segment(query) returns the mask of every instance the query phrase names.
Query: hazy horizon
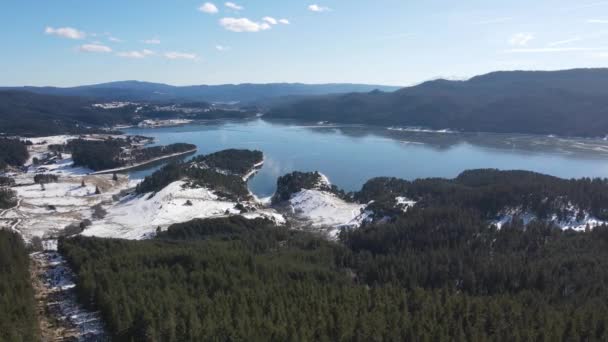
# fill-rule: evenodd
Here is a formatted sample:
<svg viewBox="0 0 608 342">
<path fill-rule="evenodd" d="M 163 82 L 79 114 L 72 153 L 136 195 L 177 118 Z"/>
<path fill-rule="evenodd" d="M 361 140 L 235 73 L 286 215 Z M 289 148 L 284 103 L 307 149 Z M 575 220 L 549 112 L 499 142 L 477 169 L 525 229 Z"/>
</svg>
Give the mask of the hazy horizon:
<svg viewBox="0 0 608 342">
<path fill-rule="evenodd" d="M 389 0 L 381 3 L 351 2 L 340 0 L 282 2 L 270 0 L 224 2 L 184 0 L 177 2 L 135 0 L 126 2 L 116 0 L 79 2 L 63 0 L 43 3 L 26 0 L 7 4 L 0 18 L 7 29 L 0 32 L 0 38 L 8 48 L 3 51 L 3 72 L 0 76 L 0 84 L 10 86 L 69 86 L 104 83 L 119 80 L 137 80 L 176 85 L 264 83 L 299 83 L 312 84 L 347 83 L 407 86 L 438 78 L 461 79 L 500 70 L 559 70 L 576 68 L 603 67 L 608 66 L 608 16 L 602 14 L 608 7 L 608 1 L 539 0 L 532 4 L 521 0 L 499 3 L 476 0 L 465 3 L 446 3 L 439 0 L 417 3 Z"/>
<path fill-rule="evenodd" d="M 499 70 L 489 71 L 485 73 L 472 75 L 467 77 L 437 77 L 420 81 L 410 84 L 383 84 L 368 82 L 329 82 L 325 83 L 317 82 L 300 82 L 296 81 L 292 82 L 286 81 L 267 82 L 263 83 L 251 82 L 227 83 L 218 83 L 214 84 L 206 83 L 180 84 L 175 84 L 167 82 L 132 79 L 116 80 L 112 80 L 96 83 L 87 83 L 67 85 L 56 85 L 50 84 L 38 85 L 26 84 L 10 85 L 0 84 L 0 87 L 8 88 L 31 87 L 42 87 L 65 88 L 92 86 L 104 84 L 121 83 L 125 83 L 129 82 L 155 84 L 177 87 L 210 86 L 249 85 L 285 84 L 316 85 L 348 84 L 359 85 L 373 85 L 389 87 L 412 87 L 427 82 L 439 80 L 460 81 L 466 81 L 472 78 L 494 73 L 509 72 L 545 72 L 564 71 L 577 70 L 600 69 L 608 69 L 608 67 L 591 67 L 587 68 L 575 68 L 550 70 L 534 69 L 526 70 L 522 69 L 504 70 Z"/>
</svg>

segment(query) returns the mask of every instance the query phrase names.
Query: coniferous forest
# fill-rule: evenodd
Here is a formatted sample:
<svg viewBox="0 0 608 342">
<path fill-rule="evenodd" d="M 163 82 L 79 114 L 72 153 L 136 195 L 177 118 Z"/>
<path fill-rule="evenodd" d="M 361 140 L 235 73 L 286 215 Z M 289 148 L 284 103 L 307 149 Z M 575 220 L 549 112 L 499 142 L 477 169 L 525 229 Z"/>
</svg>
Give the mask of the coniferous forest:
<svg viewBox="0 0 608 342">
<path fill-rule="evenodd" d="M 194 150 L 197 146 L 190 144 L 182 143 L 178 143 L 165 146 L 155 146 L 137 149 L 130 149 L 128 153 L 123 150 L 129 146 L 129 142 L 121 139 L 110 139 L 102 141 L 78 139 L 70 141 L 65 147 L 61 146 L 53 147 L 56 149 L 64 149 L 71 152 L 74 161 L 74 165 L 87 167 L 93 170 L 98 171 L 126 166 L 130 164 L 144 162 L 158 158 Z"/>
<path fill-rule="evenodd" d="M 200 341 L 204 340 L 329 341 L 600 341 L 608 339 L 608 227 L 600 227 L 588 232 L 563 231 L 546 223 L 536 222 L 525 227 L 517 220 L 499 230 L 489 225 L 474 211 L 448 206 L 411 210 L 393 222 L 369 226 L 340 235 L 341 243 L 328 242 L 306 233 L 273 226 L 270 222 L 261 219 L 250 221 L 237 217 L 194 221 L 173 226 L 150 241 L 130 241 L 80 237 L 62 240 L 59 247 L 79 276 L 79 298 L 92 308 L 100 310 L 115 341 Z"/>
<path fill-rule="evenodd" d="M 30 280 L 29 265 L 29 258 L 24 244 L 19 234 L 0 229 L 0 342 L 26 342 L 38 340 L 38 325 L 33 291 Z"/>
</svg>

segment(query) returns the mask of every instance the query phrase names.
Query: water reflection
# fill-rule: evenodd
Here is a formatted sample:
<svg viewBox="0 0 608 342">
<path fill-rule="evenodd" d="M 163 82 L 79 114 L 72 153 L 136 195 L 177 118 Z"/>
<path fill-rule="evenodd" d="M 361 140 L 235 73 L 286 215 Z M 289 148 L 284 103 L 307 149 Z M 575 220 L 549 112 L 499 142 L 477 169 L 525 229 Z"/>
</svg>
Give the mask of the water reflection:
<svg viewBox="0 0 608 342">
<path fill-rule="evenodd" d="M 317 170 L 327 174 L 334 183 L 348 191 L 358 190 L 365 181 L 375 176 L 391 176 L 409 179 L 428 177 L 454 177 L 464 170 L 477 168 L 526 169 L 566 178 L 587 176 L 594 177 L 604 177 L 608 175 L 608 142 L 597 139 L 570 139 L 542 136 L 479 133 L 437 133 L 388 130 L 384 127 L 370 127 L 347 125 L 323 125 L 288 122 L 270 122 L 257 119 L 244 121 L 215 121 L 176 127 L 148 129 L 129 129 L 126 133 L 154 136 L 159 144 L 186 142 L 196 144 L 201 155 L 228 148 L 245 148 L 263 150 L 266 159 L 264 167 L 249 183 L 252 190 L 259 196 L 270 196 L 274 191 L 277 177 L 294 170 L 309 171 Z M 132 172 L 134 177 L 143 177 L 155 169 Z"/>
</svg>

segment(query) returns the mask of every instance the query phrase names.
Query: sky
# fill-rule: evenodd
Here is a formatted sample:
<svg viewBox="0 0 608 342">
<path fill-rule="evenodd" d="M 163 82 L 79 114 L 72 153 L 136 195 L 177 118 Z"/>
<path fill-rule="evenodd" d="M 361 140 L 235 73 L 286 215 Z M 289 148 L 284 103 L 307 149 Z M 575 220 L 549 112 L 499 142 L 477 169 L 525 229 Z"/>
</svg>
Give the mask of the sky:
<svg viewBox="0 0 608 342">
<path fill-rule="evenodd" d="M 3 0 L 0 12 L 0 39 L 2 43 L 0 85 L 70 86 L 124 80 L 137 80 L 182 85 L 206 84 L 291 82 L 314 83 L 362 83 L 406 86 L 437 78 L 462 79 L 497 70 L 549 70 L 608 66 L 608 1 L 590 0 L 467 0 L 463 1 L 443 0 L 237 0 L 233 2 L 178 0 Z"/>
</svg>

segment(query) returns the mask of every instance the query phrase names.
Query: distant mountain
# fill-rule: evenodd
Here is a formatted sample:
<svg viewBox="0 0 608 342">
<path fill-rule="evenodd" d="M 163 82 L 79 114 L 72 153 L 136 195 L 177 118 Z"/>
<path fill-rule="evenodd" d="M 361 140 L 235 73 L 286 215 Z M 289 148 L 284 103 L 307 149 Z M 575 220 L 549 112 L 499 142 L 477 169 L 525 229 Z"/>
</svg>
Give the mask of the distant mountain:
<svg viewBox="0 0 608 342">
<path fill-rule="evenodd" d="M 536 71 L 497 72 L 475 77 L 467 81 L 434 80 L 390 93 L 376 91 L 360 94 L 355 93 L 302 98 L 279 103 L 266 114 L 266 118 L 285 118 L 315 121 L 395 126 L 419 126 L 434 129 L 452 129 L 466 131 L 474 131 L 570 135 L 575 136 L 603 136 L 608 134 L 608 69 L 577 69 L 571 70 L 546 72 Z"/>
<path fill-rule="evenodd" d="M 23 90 L 40 94 L 86 97 L 103 101 L 131 101 L 164 102 L 168 101 L 181 102 L 201 101 L 214 102 L 250 102 L 286 96 L 309 95 L 320 95 L 359 92 L 367 92 L 377 89 L 384 91 L 396 91 L 399 87 L 375 85 L 355 84 L 307 84 L 293 83 L 217 85 L 173 86 L 164 84 L 134 81 L 116 82 L 67 88 L 49 87 L 6 87 L 1 89 Z"/>
</svg>

